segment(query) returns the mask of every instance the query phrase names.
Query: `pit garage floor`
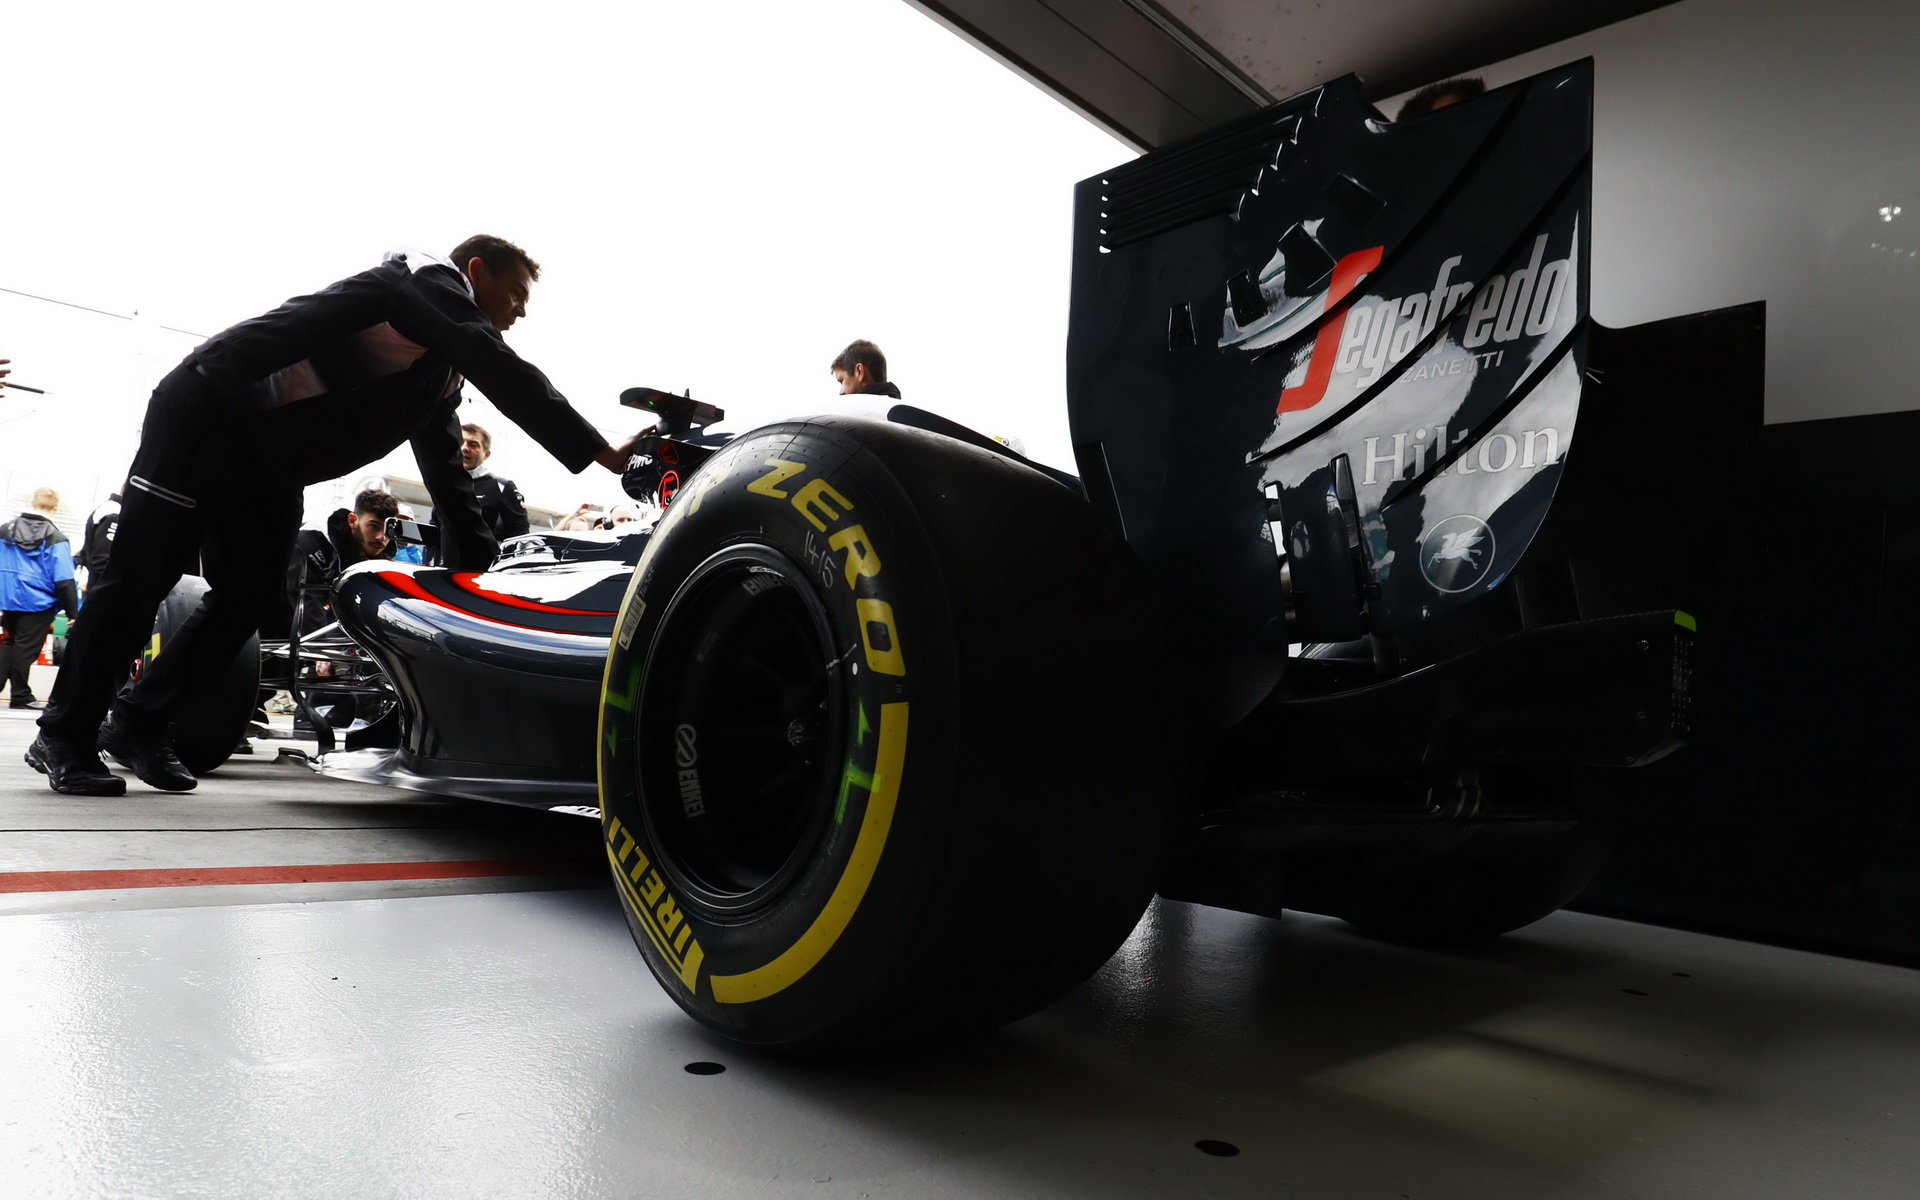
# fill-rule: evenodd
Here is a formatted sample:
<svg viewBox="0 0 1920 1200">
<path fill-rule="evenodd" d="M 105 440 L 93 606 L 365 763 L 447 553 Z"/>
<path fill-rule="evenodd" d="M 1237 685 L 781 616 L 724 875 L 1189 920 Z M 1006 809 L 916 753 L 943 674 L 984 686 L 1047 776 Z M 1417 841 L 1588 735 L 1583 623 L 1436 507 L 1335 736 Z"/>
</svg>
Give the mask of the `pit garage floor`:
<svg viewBox="0 0 1920 1200">
<path fill-rule="evenodd" d="M 21 760 L 33 713 L 0 712 L 0 1194 L 27 1197 L 1316 1197 L 1415 1200 L 1566 1197 L 1905 1198 L 1920 1196 L 1920 973 L 1565 913 L 1477 953 L 1429 953 L 1371 943 L 1316 917 L 1274 921 L 1164 902 L 1096 979 L 1044 1013 L 949 1051 L 903 1060 L 826 1067 L 767 1058 L 705 1035 L 662 996 L 640 962 L 596 865 L 595 825 L 587 819 L 466 805 L 323 779 L 265 749 L 172 798 L 135 784 L 123 800 L 57 798 Z"/>
</svg>

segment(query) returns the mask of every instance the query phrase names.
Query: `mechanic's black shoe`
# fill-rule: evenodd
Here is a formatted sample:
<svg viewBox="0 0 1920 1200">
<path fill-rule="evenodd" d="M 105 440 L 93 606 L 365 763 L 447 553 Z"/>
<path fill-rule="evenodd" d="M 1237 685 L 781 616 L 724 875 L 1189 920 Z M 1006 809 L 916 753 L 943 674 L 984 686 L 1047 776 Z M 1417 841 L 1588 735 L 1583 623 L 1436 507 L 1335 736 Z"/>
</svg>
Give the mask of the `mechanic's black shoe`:
<svg viewBox="0 0 1920 1200">
<path fill-rule="evenodd" d="M 14 699 L 9 702 L 9 708 L 13 710 L 43 710 L 47 708 L 47 703 L 31 698 L 25 699 Z"/>
<path fill-rule="evenodd" d="M 181 762 L 164 736 L 143 732 L 112 714 L 99 728 L 99 748 L 132 769 L 143 782 L 162 791 L 186 791 L 196 788 L 197 779 Z"/>
<path fill-rule="evenodd" d="M 62 794 L 98 796 L 119 796 L 125 794 L 126 782 L 108 770 L 96 751 L 76 747 L 64 739 L 50 736 L 43 731 L 25 751 L 25 763 L 48 777 L 51 789 Z"/>
</svg>

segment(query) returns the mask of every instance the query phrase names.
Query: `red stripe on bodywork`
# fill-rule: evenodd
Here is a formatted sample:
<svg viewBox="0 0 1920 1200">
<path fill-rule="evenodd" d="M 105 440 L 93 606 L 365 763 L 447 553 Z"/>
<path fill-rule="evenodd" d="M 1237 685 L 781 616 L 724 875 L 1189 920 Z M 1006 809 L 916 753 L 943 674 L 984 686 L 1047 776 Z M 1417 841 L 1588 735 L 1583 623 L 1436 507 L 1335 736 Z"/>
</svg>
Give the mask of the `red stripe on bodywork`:
<svg viewBox="0 0 1920 1200">
<path fill-rule="evenodd" d="M 599 610 L 584 610 L 555 606 L 481 587 L 472 582 L 478 577 L 477 573 L 455 572 L 448 576 L 456 586 L 475 595 L 510 606 L 536 611 L 573 615 L 611 616 L 615 613 Z"/>
<path fill-rule="evenodd" d="M 604 865 L 574 860 L 516 859 L 301 865 L 269 867 L 218 867 L 92 870 L 0 873 L 0 893 L 18 893 L 189 886 L 305 883 L 546 875 L 585 875 L 602 873 Z"/>
<path fill-rule="evenodd" d="M 415 581 L 410 573 L 398 571 L 384 570 L 378 572 L 379 576 L 388 581 L 397 589 L 410 595 L 444 607 L 450 607 L 443 601 L 429 593 Z"/>
<path fill-rule="evenodd" d="M 541 626 L 520 624 L 481 614 L 455 604 L 428 591 L 415 580 L 410 573 L 384 570 L 376 573 L 382 578 L 390 582 L 395 589 L 407 595 L 453 611 L 460 612 L 475 619 L 508 628 L 527 629 L 543 632 L 569 633 L 565 630 L 554 630 Z M 567 615 L 612 616 L 616 614 L 581 610 L 572 610 L 533 605 L 523 601 L 522 608 L 541 608 L 545 611 Z M 481 589 L 466 588 L 467 593 L 489 599 L 493 595 Z"/>
</svg>

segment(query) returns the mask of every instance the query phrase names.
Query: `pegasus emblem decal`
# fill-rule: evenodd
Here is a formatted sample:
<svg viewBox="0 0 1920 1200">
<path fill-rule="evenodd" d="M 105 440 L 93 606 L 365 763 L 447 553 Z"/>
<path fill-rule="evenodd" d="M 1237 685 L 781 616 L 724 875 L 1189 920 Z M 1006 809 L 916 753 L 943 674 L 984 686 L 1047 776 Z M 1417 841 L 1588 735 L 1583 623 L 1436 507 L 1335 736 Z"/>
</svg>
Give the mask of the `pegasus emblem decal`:
<svg viewBox="0 0 1920 1200">
<path fill-rule="evenodd" d="M 1486 521 L 1474 514 L 1458 514 L 1446 518 L 1429 528 L 1421 540 L 1418 562 L 1421 573 L 1428 583 L 1443 594 L 1463 592 L 1483 582 L 1491 573 L 1496 555 L 1496 544 L 1493 531 Z"/>
<path fill-rule="evenodd" d="M 1479 547 L 1484 538 L 1481 533 L 1476 530 L 1464 532 L 1449 532 L 1442 535 L 1442 545 L 1432 553 L 1432 560 L 1435 564 L 1459 559 L 1477 565 L 1483 552 Z"/>
</svg>

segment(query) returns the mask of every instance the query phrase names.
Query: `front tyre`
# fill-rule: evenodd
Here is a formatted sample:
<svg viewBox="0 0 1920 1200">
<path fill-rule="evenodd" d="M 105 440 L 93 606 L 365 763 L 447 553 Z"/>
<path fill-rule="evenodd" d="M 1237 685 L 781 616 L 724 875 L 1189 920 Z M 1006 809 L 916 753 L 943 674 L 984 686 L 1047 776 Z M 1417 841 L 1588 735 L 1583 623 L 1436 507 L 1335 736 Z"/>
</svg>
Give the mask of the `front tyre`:
<svg viewBox="0 0 1920 1200">
<path fill-rule="evenodd" d="M 634 940 L 673 999 L 703 1024 L 743 1042 L 799 1051 L 849 1050 L 951 1036 L 1013 1020 L 1049 1002 L 1093 972 L 1126 937 L 1150 897 L 1159 860 L 1156 822 L 1167 743 L 1157 694 L 1143 673 L 1151 621 L 1132 557 L 1070 489 L 1003 456 L 901 425 L 828 418 L 768 427 L 737 439 L 702 467 L 660 523 L 635 573 L 609 653 L 600 718 L 600 789 L 608 851 Z"/>
</svg>

